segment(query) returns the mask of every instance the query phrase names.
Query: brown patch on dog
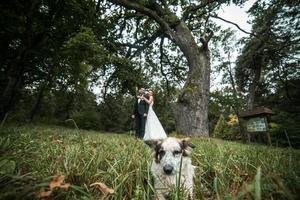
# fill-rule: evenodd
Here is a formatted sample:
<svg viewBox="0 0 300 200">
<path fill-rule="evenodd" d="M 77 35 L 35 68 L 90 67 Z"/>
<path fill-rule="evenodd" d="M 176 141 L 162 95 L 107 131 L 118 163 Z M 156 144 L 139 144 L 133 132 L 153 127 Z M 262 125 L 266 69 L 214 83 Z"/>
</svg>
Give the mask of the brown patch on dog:
<svg viewBox="0 0 300 200">
<path fill-rule="evenodd" d="M 154 149 L 155 151 L 155 156 L 154 154 L 155 161 L 156 163 L 160 163 L 160 161 L 162 157 L 161 150 L 162 152 L 162 147 L 161 142 L 157 142 Z"/>
<path fill-rule="evenodd" d="M 195 145 L 191 143 L 190 138 L 185 138 L 180 140 L 180 145 L 183 151 L 182 155 L 186 157 L 190 155 L 192 147 L 193 148 L 195 148 Z"/>
<path fill-rule="evenodd" d="M 161 154 L 160 152 L 162 149 L 162 141 L 160 140 L 148 140 L 144 142 L 153 149 L 154 149 L 154 159 L 156 163 L 160 163 L 161 158 Z"/>
</svg>

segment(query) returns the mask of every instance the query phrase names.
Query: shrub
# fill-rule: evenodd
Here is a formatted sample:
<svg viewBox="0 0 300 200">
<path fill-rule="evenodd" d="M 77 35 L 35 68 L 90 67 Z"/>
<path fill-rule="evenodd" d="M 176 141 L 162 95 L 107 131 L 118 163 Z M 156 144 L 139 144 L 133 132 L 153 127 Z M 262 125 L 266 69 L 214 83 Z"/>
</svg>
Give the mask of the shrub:
<svg viewBox="0 0 300 200">
<path fill-rule="evenodd" d="M 228 120 L 226 121 L 223 115 L 224 114 L 221 114 L 215 126 L 213 134 L 213 137 L 230 140 L 237 140 L 241 139 L 241 136 L 239 128 L 238 119 L 236 115 L 229 114 L 231 115 L 228 116 Z"/>
<path fill-rule="evenodd" d="M 276 143 L 276 145 L 283 146 L 288 146 L 290 145 L 295 148 L 300 148 L 300 115 L 297 113 L 278 112 L 278 113 L 271 118 L 271 123 L 269 125 L 272 141 Z"/>
<path fill-rule="evenodd" d="M 100 114 L 95 111 L 83 111 L 79 112 L 74 112 L 71 117 L 76 123 L 78 127 L 78 128 L 85 129 L 101 130 L 102 129 L 101 118 Z"/>
<path fill-rule="evenodd" d="M 226 133 L 228 130 L 228 126 L 226 122 L 225 123 L 225 119 L 223 115 L 223 114 L 221 114 L 215 126 L 213 133 L 213 137 L 218 138 L 223 138 L 226 134 Z"/>
</svg>

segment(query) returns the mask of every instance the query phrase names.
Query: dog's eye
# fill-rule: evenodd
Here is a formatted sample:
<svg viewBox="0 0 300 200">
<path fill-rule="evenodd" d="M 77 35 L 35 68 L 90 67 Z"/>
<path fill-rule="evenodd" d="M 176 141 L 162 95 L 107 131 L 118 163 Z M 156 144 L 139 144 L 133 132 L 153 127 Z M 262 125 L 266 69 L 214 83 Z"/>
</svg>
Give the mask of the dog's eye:
<svg viewBox="0 0 300 200">
<path fill-rule="evenodd" d="M 174 151 L 173 153 L 174 155 L 178 155 L 181 154 L 181 151 Z"/>
<path fill-rule="evenodd" d="M 165 151 L 164 150 L 160 150 L 159 153 L 160 157 L 164 156 L 165 155 Z"/>
</svg>

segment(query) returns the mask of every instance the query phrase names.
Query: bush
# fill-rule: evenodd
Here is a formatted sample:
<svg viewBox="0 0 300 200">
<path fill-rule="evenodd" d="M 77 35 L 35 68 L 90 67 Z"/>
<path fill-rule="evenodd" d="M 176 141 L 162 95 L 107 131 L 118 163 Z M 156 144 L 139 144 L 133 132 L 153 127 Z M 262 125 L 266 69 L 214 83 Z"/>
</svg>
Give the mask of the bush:
<svg viewBox="0 0 300 200">
<path fill-rule="evenodd" d="M 221 114 L 215 126 L 213 134 L 213 137 L 218 138 L 230 140 L 240 140 L 241 138 L 241 136 L 239 128 L 238 119 L 236 115 L 235 115 L 230 114 L 228 117 L 228 121 L 226 121 L 223 115 L 224 114 Z"/>
<path fill-rule="evenodd" d="M 99 109 L 102 115 L 101 122 L 103 125 L 103 130 L 111 132 L 121 132 L 128 131 L 132 129 L 133 129 L 134 121 L 131 117 L 131 116 L 133 112 L 133 105 L 134 99 L 133 101 L 132 97 L 128 97 L 121 95 L 107 95 L 104 102 L 103 102 L 99 105 Z"/>
<path fill-rule="evenodd" d="M 290 145 L 295 148 L 300 148 L 300 115 L 297 113 L 279 112 L 271 118 L 271 123 L 269 125 L 271 136 L 272 141 L 273 143 L 274 141 L 277 146 L 288 146 Z"/>
<path fill-rule="evenodd" d="M 213 137 L 218 138 L 225 138 L 223 137 L 227 134 L 228 130 L 228 126 L 225 121 L 225 119 L 223 115 L 224 114 L 221 114 L 215 126 L 213 133 Z"/>
<path fill-rule="evenodd" d="M 84 111 L 80 112 L 74 112 L 71 117 L 76 123 L 78 127 L 78 128 L 85 129 L 101 130 L 102 129 L 101 118 L 100 114 L 95 111 Z"/>
</svg>

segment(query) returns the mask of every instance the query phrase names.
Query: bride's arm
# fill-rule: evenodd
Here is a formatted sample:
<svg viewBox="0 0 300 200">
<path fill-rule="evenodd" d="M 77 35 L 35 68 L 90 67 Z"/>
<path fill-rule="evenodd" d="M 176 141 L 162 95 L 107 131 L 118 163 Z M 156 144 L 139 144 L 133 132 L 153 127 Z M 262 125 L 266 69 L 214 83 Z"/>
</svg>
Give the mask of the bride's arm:
<svg viewBox="0 0 300 200">
<path fill-rule="evenodd" d="M 149 104 L 151 104 L 153 101 L 153 96 L 150 96 L 149 101 L 148 99 L 144 97 L 143 99 Z"/>
</svg>

